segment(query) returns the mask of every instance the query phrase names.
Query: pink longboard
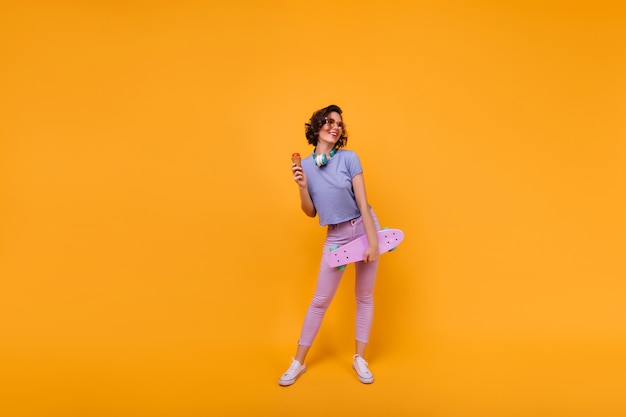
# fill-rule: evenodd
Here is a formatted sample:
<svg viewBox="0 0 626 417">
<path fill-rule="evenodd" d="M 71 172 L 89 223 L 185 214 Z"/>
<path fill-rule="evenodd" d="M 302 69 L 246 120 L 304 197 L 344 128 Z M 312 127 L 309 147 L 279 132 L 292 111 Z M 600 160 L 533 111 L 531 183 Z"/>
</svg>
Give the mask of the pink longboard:
<svg viewBox="0 0 626 417">
<path fill-rule="evenodd" d="M 325 254 L 326 261 L 329 266 L 341 268 L 350 263 L 358 262 L 363 260 L 365 251 L 369 244 L 367 237 L 368 236 L 364 235 L 342 246 L 332 248 Z M 402 230 L 396 229 L 383 229 L 377 232 L 379 247 L 379 252 L 382 254 L 390 251 L 396 248 L 404 239 L 404 234 Z"/>
</svg>

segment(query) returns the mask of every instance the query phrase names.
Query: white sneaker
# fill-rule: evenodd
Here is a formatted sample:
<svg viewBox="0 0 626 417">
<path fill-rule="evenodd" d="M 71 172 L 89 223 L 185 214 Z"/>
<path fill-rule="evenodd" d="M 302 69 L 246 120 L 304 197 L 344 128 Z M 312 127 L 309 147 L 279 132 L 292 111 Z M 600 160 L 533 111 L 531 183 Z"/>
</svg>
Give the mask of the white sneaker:
<svg viewBox="0 0 626 417">
<path fill-rule="evenodd" d="M 368 363 L 359 355 L 355 353 L 352 367 L 356 372 L 360 381 L 365 384 L 371 384 L 374 380 L 373 374 L 371 372 L 368 368 Z"/>
<path fill-rule="evenodd" d="M 284 386 L 288 386 L 293 384 L 300 375 L 306 371 L 306 367 L 297 360 L 293 359 L 292 363 L 289 368 L 279 379 L 279 385 Z"/>
</svg>

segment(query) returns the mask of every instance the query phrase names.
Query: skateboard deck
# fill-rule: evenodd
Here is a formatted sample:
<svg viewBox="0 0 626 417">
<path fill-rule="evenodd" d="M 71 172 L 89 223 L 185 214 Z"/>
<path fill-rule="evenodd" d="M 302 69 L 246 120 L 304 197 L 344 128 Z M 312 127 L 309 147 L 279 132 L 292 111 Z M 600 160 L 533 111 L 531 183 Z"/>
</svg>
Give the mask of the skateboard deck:
<svg viewBox="0 0 626 417">
<path fill-rule="evenodd" d="M 331 247 L 329 252 L 327 252 L 325 256 L 327 264 L 332 267 L 341 268 L 350 263 L 358 262 L 363 260 L 365 251 L 369 245 L 366 234 L 360 237 L 344 245 L 337 247 Z M 381 254 L 394 250 L 404 239 L 404 234 L 401 229 L 382 229 L 377 232 L 379 248 Z"/>
</svg>

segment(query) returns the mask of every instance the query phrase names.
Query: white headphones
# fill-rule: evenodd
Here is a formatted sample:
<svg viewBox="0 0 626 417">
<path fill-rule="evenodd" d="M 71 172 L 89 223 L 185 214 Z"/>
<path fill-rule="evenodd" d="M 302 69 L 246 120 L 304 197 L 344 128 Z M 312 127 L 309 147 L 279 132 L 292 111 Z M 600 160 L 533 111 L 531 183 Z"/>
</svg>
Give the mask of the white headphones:
<svg viewBox="0 0 626 417">
<path fill-rule="evenodd" d="M 330 152 L 328 156 L 326 154 L 316 155 L 316 148 L 312 151 L 312 156 L 317 166 L 320 167 L 325 166 L 332 157 L 336 154 L 337 150 L 337 148 L 333 148 Z"/>
</svg>

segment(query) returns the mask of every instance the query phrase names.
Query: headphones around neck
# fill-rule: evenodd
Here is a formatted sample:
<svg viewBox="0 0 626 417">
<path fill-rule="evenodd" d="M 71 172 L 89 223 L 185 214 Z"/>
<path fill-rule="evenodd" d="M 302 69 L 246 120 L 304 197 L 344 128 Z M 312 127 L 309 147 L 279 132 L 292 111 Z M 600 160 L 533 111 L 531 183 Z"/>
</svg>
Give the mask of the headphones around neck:
<svg viewBox="0 0 626 417">
<path fill-rule="evenodd" d="M 325 166 L 328 162 L 336 153 L 338 149 L 334 148 L 329 152 L 328 157 L 326 154 L 316 155 L 316 148 L 312 151 L 312 156 L 317 166 L 320 167 Z"/>
</svg>

